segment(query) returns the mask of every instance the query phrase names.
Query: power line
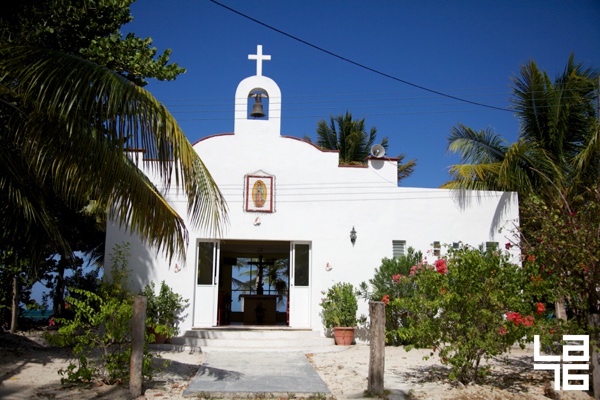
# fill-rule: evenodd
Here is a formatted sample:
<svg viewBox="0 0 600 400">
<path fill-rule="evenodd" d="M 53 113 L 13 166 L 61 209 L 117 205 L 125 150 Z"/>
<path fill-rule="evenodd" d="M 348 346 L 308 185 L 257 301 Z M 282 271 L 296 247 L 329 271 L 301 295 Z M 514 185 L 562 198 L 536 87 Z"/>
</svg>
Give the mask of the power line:
<svg viewBox="0 0 600 400">
<path fill-rule="evenodd" d="M 322 52 L 339 59 L 374 73 L 404 84 L 441 96 L 462 102 L 478 106 L 512 113 L 515 110 L 493 106 L 486 104 L 469 100 L 448 94 L 425 87 L 402 79 L 362 64 L 340 55 L 318 46 L 265 23 L 238 11 L 214 0 L 208 0 L 213 3 L 232 12 L 283 35 Z"/>
</svg>

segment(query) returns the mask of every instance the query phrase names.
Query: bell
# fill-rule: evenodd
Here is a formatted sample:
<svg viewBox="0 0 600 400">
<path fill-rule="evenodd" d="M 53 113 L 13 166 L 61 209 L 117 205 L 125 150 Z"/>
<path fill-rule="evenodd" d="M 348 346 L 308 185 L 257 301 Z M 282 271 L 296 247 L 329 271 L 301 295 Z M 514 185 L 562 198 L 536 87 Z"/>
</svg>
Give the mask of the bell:
<svg viewBox="0 0 600 400">
<path fill-rule="evenodd" d="M 251 117 L 258 118 L 265 117 L 266 113 L 265 115 L 262 104 L 260 95 L 256 95 L 255 98 L 255 103 L 252 110 L 250 114 Z"/>
</svg>

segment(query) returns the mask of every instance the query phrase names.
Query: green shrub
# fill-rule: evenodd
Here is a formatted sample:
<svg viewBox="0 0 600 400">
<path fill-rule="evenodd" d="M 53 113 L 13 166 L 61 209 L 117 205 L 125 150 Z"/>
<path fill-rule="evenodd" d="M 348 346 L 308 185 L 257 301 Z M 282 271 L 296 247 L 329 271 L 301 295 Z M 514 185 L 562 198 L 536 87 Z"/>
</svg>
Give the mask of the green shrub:
<svg viewBox="0 0 600 400">
<path fill-rule="evenodd" d="M 327 297 L 322 300 L 322 317 L 326 328 L 330 329 L 334 327 L 355 327 L 357 324 L 357 308 L 358 310 L 357 293 L 351 283 L 336 283 L 324 293 Z"/>
<path fill-rule="evenodd" d="M 393 259 L 384 258 L 380 267 L 376 269 L 374 278 L 369 280 L 369 284 L 362 282 L 359 287 L 359 293 L 362 298 L 371 301 L 385 301 L 389 299 L 411 297 L 414 289 L 408 285 L 399 285 L 397 281 L 409 275 L 412 266 L 421 263 L 422 257 L 422 253 L 414 250 L 414 248 L 409 247 L 405 255 Z M 392 302 L 387 304 L 385 308 L 386 314 L 386 344 L 391 345 L 398 345 L 407 344 L 407 341 L 402 339 L 398 334 L 398 329 L 402 326 L 406 326 L 409 322 L 406 318 L 407 310 L 400 308 L 397 303 Z"/>
<path fill-rule="evenodd" d="M 544 289 L 537 285 L 528 270 L 510 263 L 507 255 L 497 251 L 484 251 L 464 246 L 458 249 L 449 249 L 447 258 L 436 261 L 434 265 L 420 264 L 414 265 L 408 277 L 404 277 L 396 284 L 404 286 L 404 290 L 412 290 L 411 296 L 392 298 L 389 304 L 407 311 L 406 317 L 408 324 L 400 326 L 397 331 L 398 336 L 420 348 L 429 348 L 438 353 L 441 362 L 451 366 L 449 378 L 465 383 L 481 381 L 489 369 L 481 366 L 481 360 L 503 354 L 515 343 L 522 344 L 531 340 L 533 334 L 540 333 L 539 323 L 544 323 L 545 306 L 538 301 Z"/>
<path fill-rule="evenodd" d="M 163 280 L 158 295 L 155 290 L 155 284 L 152 282 L 144 288 L 140 295 L 145 296 L 147 300 L 146 327 L 153 330 L 157 334 L 163 335 L 167 337 L 175 336 L 179 333 L 178 324 L 180 320 L 181 314 L 189 305 L 189 301 L 173 291 Z M 153 341 L 152 337 L 149 341 Z"/>
<path fill-rule="evenodd" d="M 131 350 L 130 324 L 133 313 L 133 295 L 126 290 L 128 243 L 121 246 L 117 245 L 111 261 L 113 262 L 112 282 L 100 282 L 98 293 L 82 289 L 70 288 L 71 296 L 66 298 L 73 318 L 56 318 L 54 322 L 60 326 L 57 333 L 45 335 L 53 345 L 72 347 L 73 354 L 77 361 L 72 363 L 64 370 L 58 371 L 62 375 L 61 382 L 86 383 L 98 379 L 110 384 L 128 381 Z M 151 360 L 153 356 L 145 349 L 143 360 L 143 376 L 150 380 L 152 376 Z"/>
</svg>

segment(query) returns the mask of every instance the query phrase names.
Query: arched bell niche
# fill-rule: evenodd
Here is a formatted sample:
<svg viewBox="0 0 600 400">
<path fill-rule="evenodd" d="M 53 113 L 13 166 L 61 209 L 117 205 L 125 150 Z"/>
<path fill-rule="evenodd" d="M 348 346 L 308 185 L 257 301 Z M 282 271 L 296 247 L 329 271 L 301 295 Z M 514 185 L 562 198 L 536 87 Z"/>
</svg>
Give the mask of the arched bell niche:
<svg viewBox="0 0 600 400">
<path fill-rule="evenodd" d="M 248 95 L 248 101 L 247 105 L 248 115 L 247 117 L 250 119 L 262 119 L 266 120 L 269 119 L 269 97 L 267 91 L 261 88 L 253 88 Z"/>
</svg>

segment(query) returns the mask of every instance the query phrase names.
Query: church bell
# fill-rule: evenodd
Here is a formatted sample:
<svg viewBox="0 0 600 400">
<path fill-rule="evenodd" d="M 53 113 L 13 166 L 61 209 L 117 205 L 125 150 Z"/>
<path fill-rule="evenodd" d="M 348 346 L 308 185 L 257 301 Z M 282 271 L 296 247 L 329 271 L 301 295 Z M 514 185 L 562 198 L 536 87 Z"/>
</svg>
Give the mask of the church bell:
<svg viewBox="0 0 600 400">
<path fill-rule="evenodd" d="M 266 114 L 264 112 L 260 94 L 256 94 L 254 97 L 255 99 L 255 103 L 250 114 L 251 117 L 258 118 L 265 117 Z"/>
</svg>

